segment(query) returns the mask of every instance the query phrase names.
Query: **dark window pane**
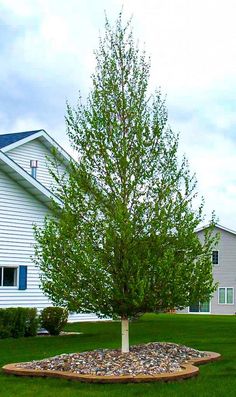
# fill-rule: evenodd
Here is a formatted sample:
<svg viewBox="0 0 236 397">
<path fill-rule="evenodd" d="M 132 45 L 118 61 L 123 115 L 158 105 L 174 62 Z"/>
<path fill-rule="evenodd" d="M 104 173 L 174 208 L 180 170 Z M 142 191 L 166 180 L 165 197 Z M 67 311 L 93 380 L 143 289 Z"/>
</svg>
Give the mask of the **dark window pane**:
<svg viewBox="0 0 236 397">
<path fill-rule="evenodd" d="M 218 251 L 212 251 L 212 263 L 214 264 L 218 264 Z"/>
<path fill-rule="evenodd" d="M 189 312 L 205 312 L 205 313 L 209 312 L 210 307 L 210 303 L 208 302 L 204 302 L 202 303 L 198 303 L 194 304 L 189 307 Z"/>
<path fill-rule="evenodd" d="M 7 267 L 3 268 L 3 286 L 16 286 L 17 284 L 17 279 L 16 275 L 17 269 L 15 268 L 10 268 Z"/>
<path fill-rule="evenodd" d="M 199 312 L 200 308 L 199 307 L 199 303 L 198 303 L 191 305 L 189 308 L 189 312 Z"/>
<path fill-rule="evenodd" d="M 204 303 L 200 303 L 200 312 L 204 312 L 208 313 L 210 310 L 210 306 L 209 302 L 202 302 Z"/>
<path fill-rule="evenodd" d="M 2 267 L 0 267 L 0 286 L 2 286 Z"/>
</svg>

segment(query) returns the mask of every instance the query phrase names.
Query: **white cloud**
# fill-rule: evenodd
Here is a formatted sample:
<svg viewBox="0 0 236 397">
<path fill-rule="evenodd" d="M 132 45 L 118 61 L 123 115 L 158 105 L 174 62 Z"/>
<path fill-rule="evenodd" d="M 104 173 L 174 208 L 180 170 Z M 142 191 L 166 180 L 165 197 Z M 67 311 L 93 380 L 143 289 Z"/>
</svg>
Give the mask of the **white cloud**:
<svg viewBox="0 0 236 397">
<path fill-rule="evenodd" d="M 235 14 L 236 10 L 236 4 L 234 0 L 200 0 L 196 1 L 182 0 L 150 0 L 146 2 L 133 0 L 125 0 L 125 7 L 128 13 L 134 12 L 135 27 L 138 24 L 138 34 L 141 40 L 146 42 L 147 50 L 151 53 L 153 70 L 152 77 L 153 81 L 163 86 L 167 91 L 180 89 L 189 91 L 196 90 L 204 90 L 215 85 L 220 80 L 224 80 L 226 76 L 235 76 L 236 60 L 236 48 L 235 44 L 236 36 Z"/>
<path fill-rule="evenodd" d="M 235 172 L 236 166 L 236 142 L 226 136 L 203 129 L 195 120 L 193 120 L 178 126 L 182 129 L 180 145 L 180 153 L 186 153 L 189 160 L 191 171 L 196 173 L 198 184 L 198 188 L 199 196 L 203 196 L 205 200 L 205 209 L 208 221 L 213 210 L 219 218 L 220 223 L 233 228 L 236 227 L 235 211 L 236 193 L 236 176 Z"/>
<path fill-rule="evenodd" d="M 164 94 L 167 93 L 167 104 L 170 109 L 170 122 L 173 129 L 181 132 L 181 151 L 186 152 L 192 170 L 196 171 L 200 193 L 205 196 L 207 214 L 214 208 L 224 225 L 236 228 L 236 187 L 235 179 L 236 151 L 235 137 L 236 117 L 235 93 L 236 85 L 236 26 L 235 22 L 236 6 L 235 0 L 200 0 L 196 1 L 182 0 L 149 0 L 145 2 L 138 0 L 74 0 L 0 0 L 0 17 L 13 33 L 7 42 L 4 41 L 4 51 L 0 52 L 1 86 L 10 99 L 7 103 L 11 110 L 8 114 L 0 114 L 2 132 L 6 129 L 11 131 L 44 128 L 56 138 L 63 139 L 68 151 L 68 142 L 63 138 L 65 129 L 63 115 L 55 112 L 65 108 L 65 98 L 74 103 L 80 89 L 83 95 L 87 94 L 90 84 L 90 77 L 95 65 L 93 50 L 97 48 L 99 31 L 103 33 L 104 23 L 104 9 L 111 20 L 115 19 L 123 4 L 125 17 L 129 18 L 133 13 L 134 32 L 142 48 L 144 43 L 152 62 L 151 77 L 151 91 L 160 86 Z M 25 112 L 14 114 L 14 110 L 27 99 L 17 78 L 28 82 L 27 93 L 33 85 L 42 89 L 41 103 L 48 107 L 47 118 L 39 114 L 38 104 L 29 98 L 25 106 Z M 52 106 L 58 102 L 58 108 Z"/>
</svg>

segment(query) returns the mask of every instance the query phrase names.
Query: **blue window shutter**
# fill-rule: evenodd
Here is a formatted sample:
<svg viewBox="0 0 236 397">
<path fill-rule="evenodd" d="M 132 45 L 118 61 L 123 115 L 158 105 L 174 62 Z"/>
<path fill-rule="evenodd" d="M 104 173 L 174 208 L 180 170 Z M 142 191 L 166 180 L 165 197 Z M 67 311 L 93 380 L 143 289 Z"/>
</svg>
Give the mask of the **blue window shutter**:
<svg viewBox="0 0 236 397">
<path fill-rule="evenodd" d="M 27 266 L 19 266 L 19 290 L 25 290 L 27 287 Z"/>
</svg>

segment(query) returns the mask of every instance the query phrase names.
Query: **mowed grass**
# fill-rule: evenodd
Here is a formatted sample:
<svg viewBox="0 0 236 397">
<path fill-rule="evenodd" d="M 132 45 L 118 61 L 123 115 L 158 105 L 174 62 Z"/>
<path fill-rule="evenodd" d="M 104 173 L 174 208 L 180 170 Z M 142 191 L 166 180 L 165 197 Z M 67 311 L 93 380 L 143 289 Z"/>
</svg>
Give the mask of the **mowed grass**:
<svg viewBox="0 0 236 397">
<path fill-rule="evenodd" d="M 19 377 L 0 373 L 0 396 L 9 397 L 88 397 L 94 396 L 99 397 L 157 396 L 162 397 L 212 397 L 216 396 L 225 397 L 236 397 L 236 316 L 183 315 L 174 315 L 163 314 L 159 315 L 149 314 L 130 324 L 130 338 L 131 344 L 145 343 L 152 341 L 165 341 L 183 344 L 202 350 L 214 351 L 222 354 L 222 360 L 200 366 L 200 373 L 198 377 L 188 380 L 172 383 L 120 384 L 87 384 L 60 379 Z M 0 366 L 10 363 L 40 359 L 63 353 L 91 350 L 97 348 L 116 348 L 120 346 L 120 322 L 98 322 L 96 323 L 79 323 L 67 325 L 66 330 L 83 332 L 84 334 L 59 337 L 43 337 L 0 340 Z"/>
</svg>

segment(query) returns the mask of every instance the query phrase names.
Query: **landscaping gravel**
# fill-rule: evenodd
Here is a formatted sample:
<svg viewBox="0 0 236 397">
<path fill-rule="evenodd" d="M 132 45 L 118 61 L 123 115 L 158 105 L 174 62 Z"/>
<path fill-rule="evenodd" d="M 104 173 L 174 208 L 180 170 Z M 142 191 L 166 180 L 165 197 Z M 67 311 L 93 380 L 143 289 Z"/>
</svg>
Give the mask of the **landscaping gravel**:
<svg viewBox="0 0 236 397">
<path fill-rule="evenodd" d="M 45 370 L 66 371 L 86 375 L 109 376 L 116 376 L 129 375 L 133 376 L 140 375 L 154 375 L 169 372 L 178 372 L 182 370 L 181 365 L 193 359 L 207 356 L 206 352 L 202 352 L 185 346 L 172 343 L 156 343 L 151 343 L 132 346 L 129 353 L 122 354 L 120 350 L 100 349 L 86 352 L 67 354 L 63 354 L 43 360 L 18 364 L 17 367 L 30 369 Z"/>
</svg>

